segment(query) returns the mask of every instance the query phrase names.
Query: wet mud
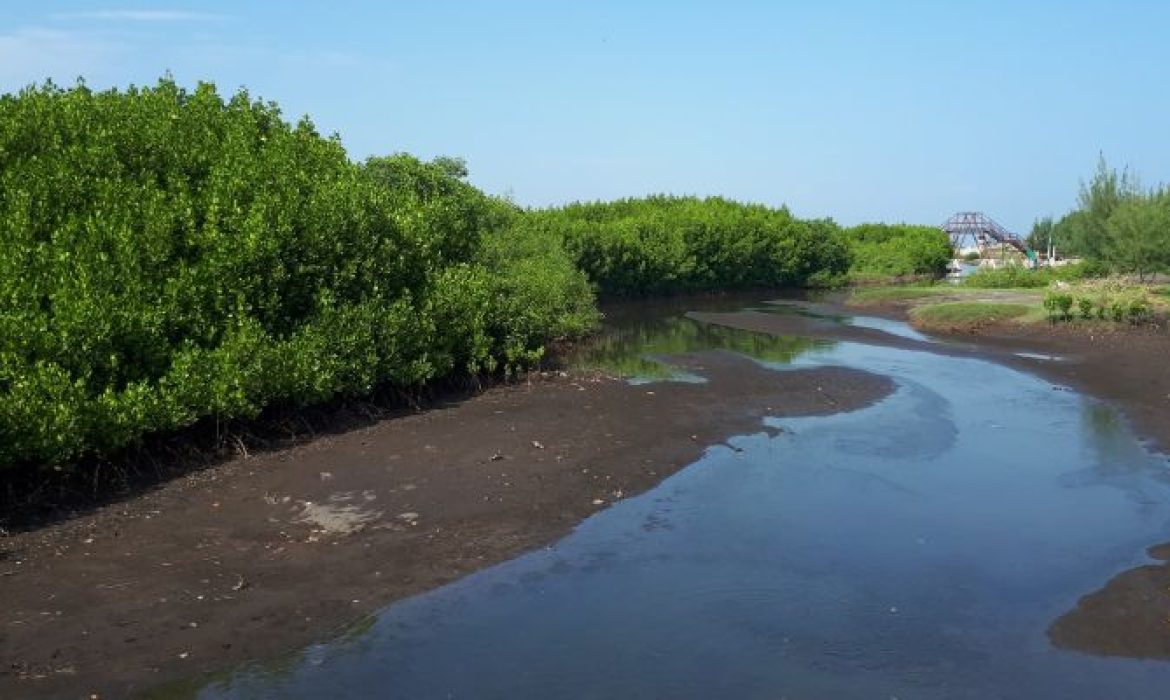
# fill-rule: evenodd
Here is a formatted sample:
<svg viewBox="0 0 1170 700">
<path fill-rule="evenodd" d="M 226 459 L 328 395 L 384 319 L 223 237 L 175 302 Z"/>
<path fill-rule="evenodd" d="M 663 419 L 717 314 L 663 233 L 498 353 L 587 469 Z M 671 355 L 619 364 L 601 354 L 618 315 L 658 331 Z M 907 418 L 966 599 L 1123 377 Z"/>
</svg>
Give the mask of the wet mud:
<svg viewBox="0 0 1170 700">
<path fill-rule="evenodd" d="M 248 660 L 273 656 L 327 639 L 386 603 L 435 587 L 560 538 L 584 518 L 652 486 L 730 436 L 764 430 L 764 417 L 830 414 L 866 406 L 893 390 L 889 379 L 840 367 L 779 374 L 731 352 L 702 352 L 669 359 L 704 382 L 635 386 L 607 374 L 581 370 L 498 388 L 449 407 L 389 421 L 287 450 L 236 460 L 80 518 L 0 539 L 0 697 L 123 697 L 171 681 Z"/>
<path fill-rule="evenodd" d="M 1154 332 L 1090 334 L 1046 327 L 983 327 L 977 335 L 925 336 L 895 322 L 905 314 L 895 307 L 855 313 L 834 303 L 692 302 L 676 299 L 666 306 L 625 305 L 610 316 L 623 330 L 581 347 L 584 364 L 419 414 L 390 420 L 283 451 L 233 461 L 75 519 L 0 538 L 0 697 L 120 697 L 330 639 L 387 605 L 557 541 L 590 516 L 645 491 L 735 436 L 781 433 L 784 417 L 844 415 L 890 396 L 896 383 L 882 373 L 841 366 L 804 367 L 800 359 L 846 344 L 993 362 L 1045 378 L 1054 397 L 1077 390 L 1116 405 L 1149 447 L 1170 446 L 1170 378 L 1167 335 Z M 1138 546 L 1130 560 L 1068 600 L 1067 610 L 1053 609 L 1048 634 L 1056 647 L 1104 657 L 1170 659 L 1170 567 L 1162 549 L 1142 550 L 1164 538 Z M 956 438 L 944 425 L 902 442 L 881 429 L 864 439 L 833 438 L 841 457 L 928 462 L 947 452 Z M 1135 445 L 1126 429 L 1110 444 L 1111 411 L 1089 412 L 1084 429 L 1095 434 L 1097 481 L 1138 478 L 1108 474 L 1110 464 L 1127 464 Z M 919 419 L 933 423 L 944 407 L 921 404 Z M 876 489 L 904 486 L 856 472 Z M 1130 498 L 1156 498 L 1124 484 Z M 817 655 L 823 666 L 840 650 Z M 838 662 L 863 652 L 848 648 Z"/>
</svg>

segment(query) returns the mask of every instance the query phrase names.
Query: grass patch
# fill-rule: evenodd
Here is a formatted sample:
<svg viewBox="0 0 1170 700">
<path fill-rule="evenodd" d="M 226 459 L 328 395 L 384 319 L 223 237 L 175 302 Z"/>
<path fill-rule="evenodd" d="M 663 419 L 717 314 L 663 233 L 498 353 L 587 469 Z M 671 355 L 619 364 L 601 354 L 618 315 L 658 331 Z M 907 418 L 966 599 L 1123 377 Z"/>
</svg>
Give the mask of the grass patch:
<svg viewBox="0 0 1170 700">
<path fill-rule="evenodd" d="M 974 328 L 1015 319 L 1021 320 L 1034 313 L 1033 307 L 1025 304 L 981 302 L 950 302 L 917 307 L 911 311 L 910 316 L 915 325 L 928 328 Z"/>
<path fill-rule="evenodd" d="M 904 301 L 930 297 L 948 293 L 954 291 L 948 287 L 940 286 L 892 286 L 890 287 L 866 287 L 853 290 L 846 303 L 850 305 L 860 306 L 890 302 Z"/>
</svg>

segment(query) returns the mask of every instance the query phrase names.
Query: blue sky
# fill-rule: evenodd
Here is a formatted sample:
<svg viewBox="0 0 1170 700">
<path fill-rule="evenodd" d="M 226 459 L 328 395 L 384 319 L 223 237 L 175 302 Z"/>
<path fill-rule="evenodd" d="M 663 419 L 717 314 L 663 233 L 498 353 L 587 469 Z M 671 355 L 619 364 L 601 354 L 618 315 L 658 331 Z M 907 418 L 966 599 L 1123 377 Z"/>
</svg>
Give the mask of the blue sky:
<svg viewBox="0 0 1170 700">
<path fill-rule="evenodd" d="M 714 194 L 790 207 L 801 216 L 831 216 L 845 225 L 870 220 L 939 223 L 957 210 L 981 209 L 1015 231 L 1026 232 L 1035 216 L 1062 213 L 1073 205 L 1079 181 L 1091 175 L 1099 153 L 1138 172 L 1148 185 L 1170 180 L 1169 2 L 1137 1 L 936 2 L 895 0 L 799 2 L 442 2 L 8 2 L 0 15 L 0 93 L 48 78 L 67 85 L 82 75 L 93 88 L 153 82 L 168 69 L 181 84 L 211 79 L 227 94 L 245 85 L 253 95 L 278 102 L 291 120 L 308 113 L 325 132 L 338 132 L 353 158 L 399 151 L 464 156 L 476 185 L 529 206 L 653 193 Z"/>
</svg>

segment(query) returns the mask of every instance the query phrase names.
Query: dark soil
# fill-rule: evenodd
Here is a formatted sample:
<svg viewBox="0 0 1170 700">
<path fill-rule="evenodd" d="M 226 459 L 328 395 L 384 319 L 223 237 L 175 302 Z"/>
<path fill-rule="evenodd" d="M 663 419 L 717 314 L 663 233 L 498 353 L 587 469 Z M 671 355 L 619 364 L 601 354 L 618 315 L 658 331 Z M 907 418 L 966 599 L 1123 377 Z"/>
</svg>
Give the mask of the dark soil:
<svg viewBox="0 0 1170 700">
<path fill-rule="evenodd" d="M 289 651 L 327 639 L 391 601 L 444 584 L 470 572 L 551 542 L 609 503 L 647 489 L 731 435 L 762 431 L 762 417 L 823 414 L 860 408 L 891 392 L 890 380 L 840 367 L 778 374 L 731 353 L 704 353 L 677 358 L 710 383 L 633 386 L 605 376 L 553 373 L 522 384 L 499 387 L 442 408 L 379 422 L 288 449 L 236 459 L 160 485 L 157 489 L 57 523 L 4 536 L 0 544 L 0 697 L 124 697 L 174 680 Z"/>
</svg>

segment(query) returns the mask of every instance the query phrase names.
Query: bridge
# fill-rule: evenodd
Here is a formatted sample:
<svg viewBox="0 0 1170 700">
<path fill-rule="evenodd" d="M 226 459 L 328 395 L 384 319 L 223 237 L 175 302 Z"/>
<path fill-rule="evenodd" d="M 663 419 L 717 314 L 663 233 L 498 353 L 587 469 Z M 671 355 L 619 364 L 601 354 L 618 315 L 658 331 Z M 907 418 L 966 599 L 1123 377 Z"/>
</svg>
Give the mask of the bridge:
<svg viewBox="0 0 1170 700">
<path fill-rule="evenodd" d="M 998 246 L 1001 253 L 1010 247 L 1021 253 L 1030 260 L 1034 260 L 1036 254 L 1029 249 L 1023 238 L 1005 229 L 989 217 L 980 212 L 959 212 L 947 220 L 940 228 L 950 236 L 951 243 L 957 258 L 960 251 L 973 247 L 979 250 L 981 257 L 988 257 L 986 253 Z"/>
</svg>

